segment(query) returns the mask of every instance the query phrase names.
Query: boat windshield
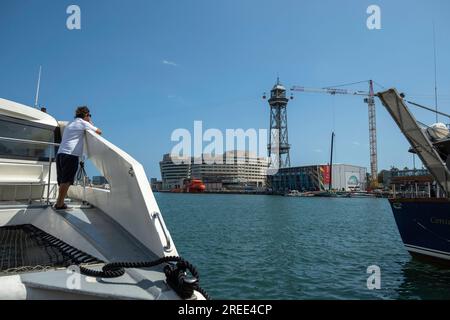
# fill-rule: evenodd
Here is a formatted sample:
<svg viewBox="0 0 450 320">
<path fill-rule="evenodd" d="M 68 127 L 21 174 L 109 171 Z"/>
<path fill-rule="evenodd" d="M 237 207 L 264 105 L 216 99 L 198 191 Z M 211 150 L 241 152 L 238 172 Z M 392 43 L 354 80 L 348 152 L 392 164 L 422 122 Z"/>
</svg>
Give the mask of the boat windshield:
<svg viewBox="0 0 450 320">
<path fill-rule="evenodd" d="M 44 143 L 58 143 L 60 139 L 59 128 L 57 130 L 53 127 L 25 120 L 4 116 L 0 116 L 0 158 L 17 159 L 26 160 L 45 161 L 49 160 L 50 152 L 54 156 L 56 150 L 48 144 Z"/>
</svg>

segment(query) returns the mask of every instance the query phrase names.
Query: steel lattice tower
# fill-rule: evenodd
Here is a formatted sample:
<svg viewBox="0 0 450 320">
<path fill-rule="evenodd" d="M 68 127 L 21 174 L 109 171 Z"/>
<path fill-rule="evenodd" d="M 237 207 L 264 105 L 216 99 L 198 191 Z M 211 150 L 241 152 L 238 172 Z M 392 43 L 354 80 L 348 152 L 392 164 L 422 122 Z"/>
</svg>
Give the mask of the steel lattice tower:
<svg viewBox="0 0 450 320">
<path fill-rule="evenodd" d="M 371 178 L 372 187 L 377 187 L 378 183 L 377 182 L 378 171 L 377 160 L 377 144 L 376 121 L 376 115 L 375 102 L 374 95 L 373 82 L 371 79 L 369 82 L 369 96 L 364 101 L 368 104 L 369 118 L 369 130 L 370 152 Z"/>
<path fill-rule="evenodd" d="M 271 95 L 268 101 L 270 106 L 270 137 L 268 147 L 268 153 L 271 163 L 271 168 L 283 168 L 290 167 L 290 154 L 289 156 L 290 147 L 288 140 L 287 109 L 288 99 L 286 96 L 286 91 L 285 87 L 281 85 L 277 77 L 277 82 L 271 91 Z"/>
</svg>

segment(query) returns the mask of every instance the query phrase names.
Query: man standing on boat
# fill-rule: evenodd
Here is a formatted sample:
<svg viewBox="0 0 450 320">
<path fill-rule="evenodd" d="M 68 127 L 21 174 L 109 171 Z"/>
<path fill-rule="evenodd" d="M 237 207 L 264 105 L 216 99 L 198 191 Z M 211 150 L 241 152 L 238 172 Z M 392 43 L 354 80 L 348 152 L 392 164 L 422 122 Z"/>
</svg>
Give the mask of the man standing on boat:
<svg viewBox="0 0 450 320">
<path fill-rule="evenodd" d="M 84 142 L 84 134 L 86 130 L 91 130 L 99 134 L 103 133 L 100 129 L 94 126 L 91 119 L 91 115 L 89 109 L 85 106 L 77 107 L 75 114 L 75 120 L 70 123 L 65 127 L 61 143 L 56 156 L 57 179 L 59 187 L 59 192 L 55 208 L 56 210 L 67 209 L 67 205 L 65 205 L 64 200 L 67 194 L 69 188 L 74 182 L 75 176 L 78 169 L 79 159 L 82 155 Z"/>
</svg>

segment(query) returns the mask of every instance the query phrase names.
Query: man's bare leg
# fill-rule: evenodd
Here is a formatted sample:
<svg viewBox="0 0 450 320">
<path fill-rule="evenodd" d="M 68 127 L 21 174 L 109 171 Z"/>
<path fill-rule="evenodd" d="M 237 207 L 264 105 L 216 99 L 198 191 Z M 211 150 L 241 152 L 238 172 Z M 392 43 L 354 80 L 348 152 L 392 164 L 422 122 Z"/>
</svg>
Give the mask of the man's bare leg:
<svg viewBox="0 0 450 320">
<path fill-rule="evenodd" d="M 59 187 L 59 192 L 57 200 L 56 205 L 58 208 L 63 206 L 64 204 L 64 200 L 67 194 L 69 188 L 71 184 L 69 183 L 61 183 Z"/>
</svg>

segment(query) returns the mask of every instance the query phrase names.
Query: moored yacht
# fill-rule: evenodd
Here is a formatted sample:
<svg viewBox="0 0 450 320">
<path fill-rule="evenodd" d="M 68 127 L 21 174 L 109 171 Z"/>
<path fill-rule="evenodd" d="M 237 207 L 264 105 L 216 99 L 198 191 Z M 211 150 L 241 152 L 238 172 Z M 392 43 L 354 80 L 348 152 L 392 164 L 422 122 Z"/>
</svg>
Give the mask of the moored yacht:
<svg viewBox="0 0 450 320">
<path fill-rule="evenodd" d="M 0 299 L 204 299 L 209 297 L 198 285 L 198 272 L 191 264 L 180 257 L 156 202 L 142 165 L 121 149 L 97 134 L 87 131 L 85 135 L 84 154 L 107 180 L 109 184 L 109 189 L 92 187 L 83 183 L 72 186 L 69 191 L 68 210 L 55 211 L 52 207 L 58 192 L 54 159 L 66 122 L 59 122 L 46 112 L 0 98 Z"/>
<path fill-rule="evenodd" d="M 418 122 L 408 108 L 407 103 L 436 112 L 429 108 L 407 101 L 394 88 L 377 94 L 378 96 L 410 144 L 412 152 L 416 153 L 435 181 L 435 186 L 428 185 L 428 191 L 425 195 L 416 192 L 416 195 L 398 196 L 394 188 L 394 196 L 390 202 L 399 231 L 406 248 L 412 255 L 429 258 L 443 262 L 450 263 L 450 153 L 450 133 L 447 127 L 441 123 L 428 127 Z M 438 113 L 449 118 L 448 114 Z"/>
</svg>

